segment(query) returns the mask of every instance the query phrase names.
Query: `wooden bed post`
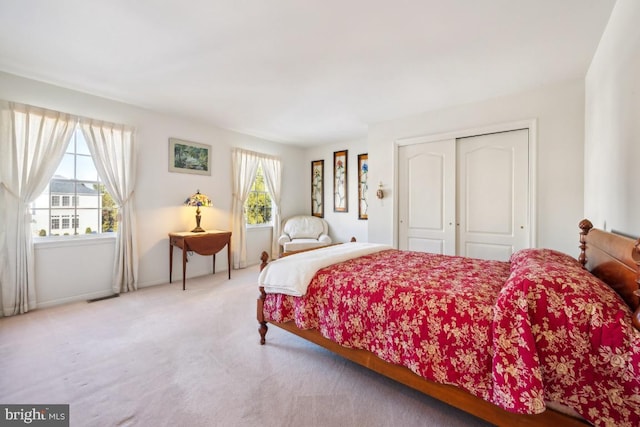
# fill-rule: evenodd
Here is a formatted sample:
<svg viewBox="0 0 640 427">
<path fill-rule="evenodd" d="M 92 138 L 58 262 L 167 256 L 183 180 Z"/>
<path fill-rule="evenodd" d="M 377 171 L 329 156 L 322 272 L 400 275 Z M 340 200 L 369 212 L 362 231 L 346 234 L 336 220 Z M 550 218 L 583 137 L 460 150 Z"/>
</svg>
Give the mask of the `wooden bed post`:
<svg viewBox="0 0 640 427">
<path fill-rule="evenodd" d="M 580 236 L 580 254 L 578 259 L 582 266 L 586 268 L 586 264 L 587 260 L 586 255 L 586 237 L 589 232 L 593 227 L 593 224 L 587 219 L 583 219 L 579 224 L 579 228 L 581 229 Z"/>
<path fill-rule="evenodd" d="M 257 301 L 257 319 L 260 325 L 258 330 L 260 334 L 260 344 L 264 345 L 266 341 L 266 334 L 268 330 L 267 322 L 265 321 L 263 307 L 264 309 L 264 302 L 266 298 L 266 293 L 263 286 L 259 286 L 260 295 Z M 262 262 L 260 266 L 260 271 L 262 271 L 266 266 L 268 262 L 269 256 L 265 251 L 263 251 L 260 258 Z"/>
</svg>

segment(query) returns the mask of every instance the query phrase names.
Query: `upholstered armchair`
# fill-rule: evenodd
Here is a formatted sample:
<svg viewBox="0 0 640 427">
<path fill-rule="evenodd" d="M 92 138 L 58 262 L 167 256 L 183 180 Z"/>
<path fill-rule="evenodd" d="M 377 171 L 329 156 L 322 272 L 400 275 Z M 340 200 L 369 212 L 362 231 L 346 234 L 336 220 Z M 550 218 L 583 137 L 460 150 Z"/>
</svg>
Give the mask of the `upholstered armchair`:
<svg viewBox="0 0 640 427">
<path fill-rule="evenodd" d="M 277 242 L 282 246 L 284 252 L 288 252 L 314 248 L 330 245 L 332 241 L 328 234 L 328 223 L 323 219 L 312 216 L 299 215 L 284 220 L 282 226 L 282 233 Z"/>
</svg>

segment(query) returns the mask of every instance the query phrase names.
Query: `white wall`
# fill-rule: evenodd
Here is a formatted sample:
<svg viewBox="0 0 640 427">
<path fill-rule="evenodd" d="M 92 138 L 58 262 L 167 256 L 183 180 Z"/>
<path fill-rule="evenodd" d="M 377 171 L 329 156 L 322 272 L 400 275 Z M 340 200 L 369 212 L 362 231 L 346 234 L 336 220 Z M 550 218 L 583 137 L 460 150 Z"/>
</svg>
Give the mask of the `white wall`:
<svg viewBox="0 0 640 427">
<path fill-rule="evenodd" d="M 368 230 L 369 241 L 393 244 L 395 229 L 393 188 L 395 172 L 394 143 L 397 139 L 439 134 L 525 120 L 537 119 L 537 225 L 537 246 L 554 248 L 575 255 L 578 239 L 578 224 L 583 214 L 583 152 L 584 130 L 584 84 L 581 79 L 538 89 L 529 92 L 417 115 L 372 125 L 369 130 L 368 145 L 369 151 L 370 181 L 377 183 L 381 181 L 385 189 L 385 198 L 370 206 Z"/>
<path fill-rule="evenodd" d="M 357 155 L 367 153 L 367 141 L 362 139 L 315 147 L 306 150 L 305 175 L 304 209 L 299 214 L 311 214 L 311 162 L 317 160 L 324 160 L 324 219 L 329 223 L 330 236 L 334 242 L 347 242 L 354 236 L 358 242 L 368 242 L 368 220 L 358 220 L 358 170 Z M 347 173 L 348 205 L 348 212 L 334 212 L 333 195 L 333 152 L 348 150 L 348 157 L 347 161 L 348 167 Z M 368 196 L 370 202 L 375 199 L 375 187 L 370 181 L 370 188 Z"/>
<path fill-rule="evenodd" d="M 135 198 L 137 213 L 139 264 L 139 286 L 143 287 L 168 282 L 168 232 L 189 230 L 195 226 L 195 211 L 181 205 L 185 198 L 198 189 L 212 198 L 213 207 L 202 210 L 202 228 L 231 230 L 231 148 L 238 147 L 279 156 L 283 165 L 282 216 L 292 215 L 306 209 L 306 200 L 298 196 L 309 191 L 301 177 L 309 172 L 302 149 L 275 143 L 172 116 L 153 112 L 121 103 L 6 74 L 0 72 L 0 99 L 30 104 L 88 117 L 135 126 L 138 152 L 138 172 Z M 73 245 L 64 251 L 41 248 L 36 250 L 38 294 L 39 305 L 47 305 L 72 299 L 99 296 L 110 293 L 110 281 L 101 274 L 103 264 L 109 264 L 109 273 L 112 261 L 83 245 Z M 212 176 L 203 176 L 168 172 L 168 140 L 170 136 L 212 145 Z M 195 255 L 190 259 L 187 274 L 191 277 L 210 273 L 211 258 Z M 249 238 L 255 238 L 257 242 L 247 241 L 252 255 L 255 247 L 260 247 L 259 251 L 270 247 L 264 232 L 249 233 Z M 225 250 L 216 257 L 217 272 L 226 271 L 227 258 Z M 181 276 L 181 256 L 174 256 L 174 281 Z M 59 275 L 55 272 L 62 269 L 75 273 Z M 81 262 L 84 268 L 78 269 L 72 266 Z M 95 244 L 101 246 L 106 244 L 102 241 Z"/>
<path fill-rule="evenodd" d="M 81 236 L 71 242 L 47 241 L 35 247 L 35 287 L 38 304 L 40 308 L 78 300 L 86 300 L 111 294 L 112 276 L 114 256 L 114 244 L 115 238 L 88 239 Z"/>
<path fill-rule="evenodd" d="M 614 8 L 586 77 L 585 156 L 585 214 L 596 226 L 621 231 L 634 236 L 640 235 L 640 198 L 638 190 L 638 166 L 640 159 L 640 24 L 640 0 L 618 0 Z"/>
</svg>

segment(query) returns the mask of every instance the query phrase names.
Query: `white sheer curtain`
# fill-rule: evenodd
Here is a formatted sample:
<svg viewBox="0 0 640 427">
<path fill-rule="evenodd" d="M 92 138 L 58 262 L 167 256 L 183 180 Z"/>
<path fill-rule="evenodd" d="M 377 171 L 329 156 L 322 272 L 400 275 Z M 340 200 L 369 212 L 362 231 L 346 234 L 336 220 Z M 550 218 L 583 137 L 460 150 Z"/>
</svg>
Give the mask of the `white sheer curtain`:
<svg viewBox="0 0 640 427">
<path fill-rule="evenodd" d="M 232 154 L 232 245 L 233 269 L 245 268 L 247 266 L 246 253 L 246 222 L 244 206 L 254 180 L 260 159 L 260 154 L 240 149 L 233 149 Z"/>
<path fill-rule="evenodd" d="M 29 206 L 42 192 L 62 159 L 76 124 L 76 118 L 68 114 L 0 100 L 0 263 L 0 280 L 2 313 L 6 316 L 24 313 L 36 307 L 34 272 L 34 255 Z"/>
<path fill-rule="evenodd" d="M 271 257 L 277 257 L 279 253 L 279 247 L 278 240 L 281 233 L 281 215 L 280 211 L 281 189 L 281 179 L 282 167 L 279 159 L 265 156 L 261 160 L 266 185 L 272 200 L 272 215 L 273 227 Z"/>
<path fill-rule="evenodd" d="M 136 156 L 134 140 L 134 130 L 128 127 L 89 119 L 81 119 L 80 124 L 99 175 L 109 193 L 119 207 L 115 254 L 112 289 L 116 293 L 133 291 L 137 289 L 138 269 L 138 261 L 135 214 L 133 197 L 136 180 Z"/>
</svg>

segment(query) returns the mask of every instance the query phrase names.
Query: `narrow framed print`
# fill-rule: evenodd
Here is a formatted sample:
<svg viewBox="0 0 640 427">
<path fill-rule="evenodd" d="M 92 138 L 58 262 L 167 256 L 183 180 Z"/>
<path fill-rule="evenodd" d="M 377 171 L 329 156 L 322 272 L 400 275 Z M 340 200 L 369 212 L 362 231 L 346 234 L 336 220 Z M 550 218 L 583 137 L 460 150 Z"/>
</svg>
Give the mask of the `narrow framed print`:
<svg viewBox="0 0 640 427">
<path fill-rule="evenodd" d="M 364 220 L 368 220 L 368 198 L 367 200 L 368 192 L 368 153 L 358 155 L 358 219 Z"/>
<path fill-rule="evenodd" d="M 333 160 L 334 182 L 333 196 L 334 200 L 334 212 L 348 212 L 348 184 L 347 180 L 348 172 L 348 150 L 343 150 L 334 152 Z"/>
<path fill-rule="evenodd" d="M 211 175 L 211 146 L 207 145 L 173 138 L 169 138 L 169 171 L 173 172 L 204 175 Z"/>
<path fill-rule="evenodd" d="M 313 216 L 324 218 L 324 160 L 311 161 L 311 212 Z"/>
</svg>

